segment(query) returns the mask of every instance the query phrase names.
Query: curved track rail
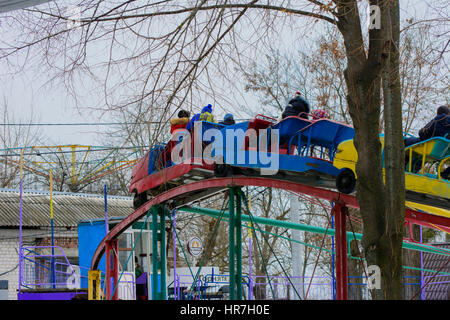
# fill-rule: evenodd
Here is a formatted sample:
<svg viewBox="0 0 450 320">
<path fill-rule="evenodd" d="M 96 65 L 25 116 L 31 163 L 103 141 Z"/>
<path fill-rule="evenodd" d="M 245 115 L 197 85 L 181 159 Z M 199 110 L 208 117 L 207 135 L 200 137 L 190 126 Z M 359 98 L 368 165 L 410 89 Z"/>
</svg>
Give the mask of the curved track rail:
<svg viewBox="0 0 450 320">
<path fill-rule="evenodd" d="M 233 176 L 224 178 L 211 178 L 179 186 L 162 193 L 151 199 L 125 218 L 110 231 L 101 242 L 94 253 L 91 265 L 91 270 L 96 270 L 101 259 L 105 251 L 106 242 L 116 239 L 122 233 L 133 224 L 146 215 L 152 206 L 163 203 L 168 203 L 173 208 L 181 207 L 187 204 L 213 195 L 222 192 L 231 187 L 253 186 L 262 187 L 268 187 L 280 189 L 319 198 L 337 203 L 342 203 L 350 207 L 359 208 L 358 202 L 355 196 L 340 193 L 332 190 L 311 186 L 296 182 L 266 177 Z M 419 224 L 422 222 L 428 224 L 433 224 L 446 227 L 450 227 L 450 218 L 446 217 L 429 214 L 412 209 L 406 208 L 405 215 L 405 220 Z"/>
</svg>

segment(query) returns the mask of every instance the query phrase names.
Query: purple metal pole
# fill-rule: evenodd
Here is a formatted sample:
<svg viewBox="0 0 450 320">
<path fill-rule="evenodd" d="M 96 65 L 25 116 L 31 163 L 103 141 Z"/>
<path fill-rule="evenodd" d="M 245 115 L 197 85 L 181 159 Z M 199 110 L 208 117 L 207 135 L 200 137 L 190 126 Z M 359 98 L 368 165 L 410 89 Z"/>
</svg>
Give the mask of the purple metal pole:
<svg viewBox="0 0 450 320">
<path fill-rule="evenodd" d="M 51 218 L 51 244 L 52 250 L 51 248 L 52 256 L 52 260 L 51 258 L 52 266 L 51 270 L 52 272 L 52 287 L 55 288 L 56 288 L 56 280 L 55 265 L 55 261 L 54 242 L 54 225 L 53 218 Z"/>
<path fill-rule="evenodd" d="M 177 277 L 177 295 L 178 293 L 177 299 L 180 300 L 180 278 L 178 274 Z"/>
<path fill-rule="evenodd" d="M 252 300 L 253 298 L 252 293 L 253 289 L 252 272 L 252 258 L 251 254 L 252 248 L 252 238 L 251 229 L 251 225 L 250 223 L 249 234 L 249 295 L 249 300 Z"/>
<path fill-rule="evenodd" d="M 108 222 L 107 205 L 107 186 L 105 183 L 104 188 L 104 194 L 105 210 L 105 228 L 106 236 L 108 233 Z"/>
<path fill-rule="evenodd" d="M 49 173 L 50 177 L 50 209 L 51 229 L 51 242 L 52 250 L 51 248 L 52 256 L 51 262 L 52 264 L 52 269 L 51 267 L 52 274 L 52 278 L 53 288 L 56 288 L 55 282 L 56 284 L 55 264 L 54 240 L 54 229 L 53 208 L 53 195 L 52 191 L 53 189 L 53 183 L 52 172 L 51 168 Z"/>
<path fill-rule="evenodd" d="M 23 258 L 22 247 L 22 223 L 23 201 L 23 150 L 24 152 L 23 148 L 21 151 L 20 160 L 20 203 L 19 224 L 19 278 L 18 291 L 19 295 L 21 292 L 22 276 L 23 270 L 22 262 Z"/>
<path fill-rule="evenodd" d="M 249 223 L 249 292 L 248 297 L 249 295 L 249 300 L 252 300 L 253 298 L 253 293 L 252 295 L 253 289 L 252 272 L 252 258 L 251 254 L 252 248 L 252 225 L 253 224 Z M 246 192 L 247 193 L 248 205 L 248 209 L 250 212 L 251 208 L 251 199 L 248 194 L 248 186 Z"/>
<path fill-rule="evenodd" d="M 175 208 L 173 211 L 173 261 L 174 279 L 174 300 L 178 300 L 175 298 L 179 296 L 177 294 L 178 290 L 178 289 L 176 285 L 176 241 L 175 222 Z"/>
<path fill-rule="evenodd" d="M 423 253 L 421 250 L 420 254 L 421 260 L 421 280 L 420 289 L 421 287 L 422 289 L 422 285 L 424 281 L 423 264 Z M 423 240 L 422 237 L 422 227 L 420 224 L 420 242 L 421 244 Z M 423 290 L 421 289 L 420 296 L 421 300 L 423 300 Z"/>
<path fill-rule="evenodd" d="M 19 223 L 19 278 L 18 291 L 19 295 L 21 293 L 22 273 L 22 267 L 23 269 L 22 262 L 23 257 L 22 248 L 22 219 L 23 193 L 22 172 L 21 170 L 20 185 L 20 202 Z"/>
<path fill-rule="evenodd" d="M 331 271 L 332 279 L 332 284 L 331 288 L 332 290 L 332 294 L 333 300 L 336 300 L 336 289 L 335 270 L 335 251 L 334 246 L 335 248 L 334 239 L 335 241 L 335 236 L 333 236 L 331 237 L 332 243 L 332 273 Z M 333 230 L 334 228 L 334 215 L 331 215 L 331 226 Z M 334 203 L 332 203 L 332 206 L 334 206 Z"/>
</svg>

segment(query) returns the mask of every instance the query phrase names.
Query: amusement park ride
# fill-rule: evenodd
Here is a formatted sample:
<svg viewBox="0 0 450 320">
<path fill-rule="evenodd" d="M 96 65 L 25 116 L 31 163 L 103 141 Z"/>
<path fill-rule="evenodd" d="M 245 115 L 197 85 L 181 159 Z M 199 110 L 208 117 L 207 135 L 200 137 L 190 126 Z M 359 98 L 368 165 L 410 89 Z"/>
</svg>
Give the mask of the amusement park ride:
<svg viewBox="0 0 450 320">
<path fill-rule="evenodd" d="M 139 161 L 118 158 L 110 162 L 111 154 L 89 166 L 82 165 L 96 147 L 77 146 L 31 147 L 30 152 L 41 160 L 9 160 L 9 163 L 50 180 L 52 170 L 64 168 L 65 176 L 55 177 L 55 183 L 65 183 L 71 191 L 77 191 L 92 182 L 112 172 L 134 165 L 129 191 L 134 194 L 135 211 L 126 217 L 107 233 L 94 253 L 89 274 L 89 298 L 99 299 L 101 294 L 101 274 L 98 267 L 102 256 L 106 256 L 106 269 L 104 282 L 106 289 L 105 299 L 118 300 L 117 287 L 119 280 L 118 237 L 139 220 L 152 218 L 153 250 L 152 274 L 164 273 L 165 250 L 164 245 L 165 217 L 169 216 L 169 210 L 193 210 L 188 204 L 220 194 L 228 193 L 229 206 L 227 215 L 229 222 L 230 281 L 229 286 L 230 299 L 242 299 L 242 271 L 241 222 L 249 218 L 254 229 L 258 217 L 245 216 L 240 212 L 243 205 L 250 214 L 245 195 L 240 188 L 246 186 L 256 186 L 276 188 L 329 201 L 333 204 L 331 212 L 335 217 L 337 299 L 347 299 L 347 240 L 346 221 L 348 217 L 347 207 L 360 208 L 354 193 L 357 177 L 355 171 L 357 156 L 353 143 L 354 130 L 350 126 L 327 119 L 309 120 L 298 117 L 288 117 L 280 121 L 258 114 L 254 119 L 229 126 L 201 121 L 201 135 L 192 141 L 182 134 L 166 144 L 157 144 Z M 405 221 L 408 226 L 415 224 L 450 232 L 450 181 L 441 176 L 444 167 L 450 165 L 450 139 L 437 137 L 409 146 L 405 151 L 409 160 L 405 167 L 406 202 Z M 42 3 L 47 0 L 19 1 L 5 0 L 0 8 L 0 13 Z M 57 160 L 45 158 L 45 148 L 56 148 L 60 154 Z M 161 276 L 158 281 L 152 281 L 153 291 L 165 287 L 165 277 Z M 210 209 L 203 209 L 203 213 L 218 217 L 218 212 Z M 205 158 L 202 151 L 212 145 L 214 150 Z M 240 140 L 233 132 L 249 132 Z M 76 155 L 84 155 L 81 165 L 77 164 Z M 206 134 L 207 130 L 215 130 L 214 139 Z M 200 157 L 194 146 L 199 140 Z M 276 147 L 268 152 L 268 146 L 275 143 Z M 272 168 L 273 161 L 266 160 L 276 160 L 276 169 Z M 156 299 L 164 299 L 165 295 L 155 296 Z M 188 148 L 177 148 L 185 144 Z M 449 250 L 442 250 L 449 256 Z M 384 143 L 382 134 L 379 139 Z M 66 159 L 64 154 L 72 156 Z"/>
<path fill-rule="evenodd" d="M 119 234 L 141 219 L 151 215 L 154 222 L 153 231 L 156 236 L 170 210 L 182 210 L 192 203 L 222 193 L 228 193 L 229 205 L 230 299 L 242 299 L 241 232 L 241 207 L 246 205 L 246 198 L 240 188 L 244 186 L 258 186 L 276 188 L 323 199 L 333 203 L 332 213 L 335 217 L 337 299 L 347 299 L 347 241 L 346 220 L 349 216 L 347 207 L 360 208 L 354 193 L 356 182 L 355 165 L 358 158 L 353 144 L 354 130 L 351 126 L 327 119 L 308 120 L 298 117 L 288 117 L 280 121 L 258 114 L 254 119 L 229 126 L 204 121 L 200 121 L 192 133 L 182 129 L 168 144 L 157 144 L 134 166 L 129 191 L 134 194 L 135 211 L 120 222 L 105 236 L 94 253 L 91 265 L 92 279 L 100 279 L 97 271 L 100 260 L 104 254 L 107 262 L 105 279 L 107 299 L 118 299 L 113 285 L 118 282 L 117 241 Z M 441 171 L 450 164 L 450 140 L 438 136 L 406 148 L 409 159 L 405 170 L 406 192 L 406 205 L 405 220 L 407 225 L 417 224 L 450 232 L 450 182 L 441 176 Z M 164 257 L 158 256 L 158 245 L 154 244 L 154 274 L 158 274 L 158 264 Z M 99 281 L 93 281 L 93 294 L 99 296 Z M 417 161 L 422 167 L 415 171 Z M 380 139 L 383 144 L 384 138 L 381 134 Z M 209 151 L 205 157 L 205 150 Z"/>
<path fill-rule="evenodd" d="M 5 156 L 0 159 L 1 162 L 8 166 L 16 169 L 16 171 L 20 169 L 33 176 L 33 181 L 37 181 L 36 177 L 42 177 L 45 182 L 50 181 L 50 172 L 52 172 L 55 186 L 62 191 L 78 192 L 90 185 L 115 172 L 126 169 L 136 164 L 138 158 L 140 154 L 140 148 L 121 148 L 105 146 L 75 145 L 56 145 L 52 146 L 31 146 L 23 148 L 21 160 L 15 160 L 10 156 L 17 155 L 17 150 L 11 149 L 2 149 L 0 152 Z"/>
</svg>

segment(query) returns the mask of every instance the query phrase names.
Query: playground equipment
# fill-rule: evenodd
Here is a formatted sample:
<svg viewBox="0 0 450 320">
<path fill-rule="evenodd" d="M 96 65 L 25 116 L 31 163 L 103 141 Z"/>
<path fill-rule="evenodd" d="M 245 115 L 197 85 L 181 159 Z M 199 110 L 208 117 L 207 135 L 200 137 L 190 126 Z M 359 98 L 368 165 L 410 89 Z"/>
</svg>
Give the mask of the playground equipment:
<svg viewBox="0 0 450 320">
<path fill-rule="evenodd" d="M 125 218 L 107 234 L 95 251 L 91 265 L 91 270 L 96 270 L 103 253 L 108 260 L 117 248 L 117 237 L 135 222 L 151 214 L 156 222 L 170 215 L 171 210 L 187 210 L 185 205 L 228 191 L 229 199 L 229 211 L 227 215 L 229 222 L 230 285 L 229 290 L 231 299 L 242 299 L 241 239 L 242 205 L 248 204 L 240 187 L 255 186 L 277 188 L 326 200 L 333 202 L 331 211 L 335 218 L 337 299 L 346 299 L 348 294 L 347 263 L 347 232 L 345 228 L 348 217 L 348 207 L 359 208 L 356 198 L 352 193 L 356 179 L 348 179 L 348 172 L 352 169 L 351 165 L 342 166 L 341 148 L 352 145 L 353 127 L 326 119 L 308 120 L 296 117 L 289 117 L 278 122 L 274 119 L 259 115 L 252 120 L 230 126 L 223 126 L 215 123 L 201 122 L 200 137 L 194 135 L 194 140 L 187 134 L 164 144 L 157 145 L 134 167 L 129 190 L 135 194 L 134 203 L 137 210 Z M 408 225 L 415 224 L 450 231 L 450 210 L 436 206 L 436 199 L 415 189 L 420 198 L 407 193 L 405 220 Z M 276 145 L 268 153 L 277 155 L 279 166 L 272 175 L 263 175 L 269 165 L 258 158 L 260 152 L 267 152 L 269 146 Z M 117 268 L 112 268 L 106 275 L 107 298 L 114 299 L 113 288 L 118 276 Z M 441 204 L 448 200 L 449 182 L 444 182 L 444 189 L 437 192 Z M 162 230 L 156 223 L 153 227 L 153 239 L 161 239 Z M 155 255 L 154 274 L 165 271 L 155 263 L 163 259 Z M 208 146 L 212 147 L 208 157 L 201 157 Z M 181 155 L 184 161 L 174 161 L 173 154 Z M 195 145 L 197 141 L 200 152 L 196 154 Z M 175 149 L 187 142 L 187 148 Z M 154 242 L 154 248 L 161 248 L 161 244 Z M 250 221 L 255 229 L 255 216 Z M 354 154 L 349 158 L 355 163 Z M 240 136 L 236 135 L 238 131 L 245 134 Z M 152 283 L 154 287 L 162 284 Z"/>
<path fill-rule="evenodd" d="M 0 153 L 5 156 L 0 158 L 0 162 L 4 163 L 7 166 L 18 167 L 26 173 L 30 173 L 36 176 L 43 177 L 46 181 L 50 180 L 49 172 L 53 171 L 53 178 L 55 185 L 59 188 L 65 186 L 72 192 L 77 192 L 96 181 L 114 172 L 128 168 L 136 164 L 139 153 L 139 148 L 123 148 L 104 146 L 74 145 L 56 145 L 54 146 L 30 146 L 22 148 L 23 157 L 22 162 L 12 159 L 12 156 L 17 155 L 18 148 L 14 148 L 0 149 Z"/>
</svg>

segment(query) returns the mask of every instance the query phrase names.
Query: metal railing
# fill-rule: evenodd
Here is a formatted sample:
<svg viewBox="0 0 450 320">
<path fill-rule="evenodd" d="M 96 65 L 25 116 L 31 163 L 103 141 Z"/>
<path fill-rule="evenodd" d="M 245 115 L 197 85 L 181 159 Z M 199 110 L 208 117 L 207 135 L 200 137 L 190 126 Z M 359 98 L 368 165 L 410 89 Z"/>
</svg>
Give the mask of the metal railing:
<svg viewBox="0 0 450 320">
<path fill-rule="evenodd" d="M 283 276 L 255 276 L 250 278 L 245 276 L 242 283 L 244 300 L 301 300 L 305 299 L 310 300 L 334 300 L 333 278 L 327 276 L 301 277 L 292 277 L 288 278 Z M 229 282 L 226 278 L 230 275 L 205 275 L 202 280 L 197 280 L 196 285 L 192 286 L 192 277 L 185 275 L 177 275 L 177 279 L 168 286 L 169 299 L 182 300 L 209 300 L 216 299 L 225 300 L 229 299 Z M 364 276 L 350 276 L 348 286 L 348 300 L 367 300 L 371 299 L 370 291 Z M 413 298 L 420 299 L 418 292 L 421 288 L 422 283 L 420 277 L 412 276 L 404 276 L 403 291 L 403 296 L 405 300 L 409 300 Z M 436 281 L 436 283 L 450 283 L 450 281 L 447 277 L 444 281 Z"/>
<path fill-rule="evenodd" d="M 253 285 L 253 295 L 254 299 L 279 300 L 301 300 L 305 299 L 312 300 L 329 300 L 333 299 L 332 285 L 332 281 L 331 277 L 323 276 L 313 276 L 315 277 L 303 276 L 288 277 L 282 276 L 270 276 L 269 278 L 265 276 L 255 276 L 252 281 Z"/>
<path fill-rule="evenodd" d="M 450 275 L 431 275 L 429 276 L 424 276 L 424 281 L 423 279 L 424 286 L 421 297 L 424 300 L 450 300 Z"/>
<path fill-rule="evenodd" d="M 80 288 L 81 278 L 83 277 L 80 272 L 81 267 L 70 264 L 62 248 L 58 246 L 28 246 L 21 249 L 22 267 L 21 281 L 20 285 L 26 288 L 35 289 L 53 289 L 62 288 L 71 289 Z M 41 253 L 37 251 L 53 251 L 53 254 Z"/>
<path fill-rule="evenodd" d="M 371 300 L 371 294 L 366 282 L 365 277 L 359 276 L 349 276 L 348 291 L 348 300 Z M 416 299 L 420 299 L 420 294 L 417 293 L 421 288 L 421 280 L 420 276 L 403 276 L 403 299 L 406 300 Z"/>
<path fill-rule="evenodd" d="M 88 280 L 88 276 L 82 274 L 88 274 L 89 268 L 72 265 L 61 247 L 57 246 L 26 246 L 21 249 L 22 266 L 21 281 L 20 285 L 22 288 L 33 289 L 81 289 L 81 280 L 84 279 Z M 136 300 L 136 281 L 134 273 L 128 272 L 124 272 L 117 288 L 119 299 L 124 300 Z M 101 287 L 104 288 L 104 279 L 102 279 Z"/>
</svg>

